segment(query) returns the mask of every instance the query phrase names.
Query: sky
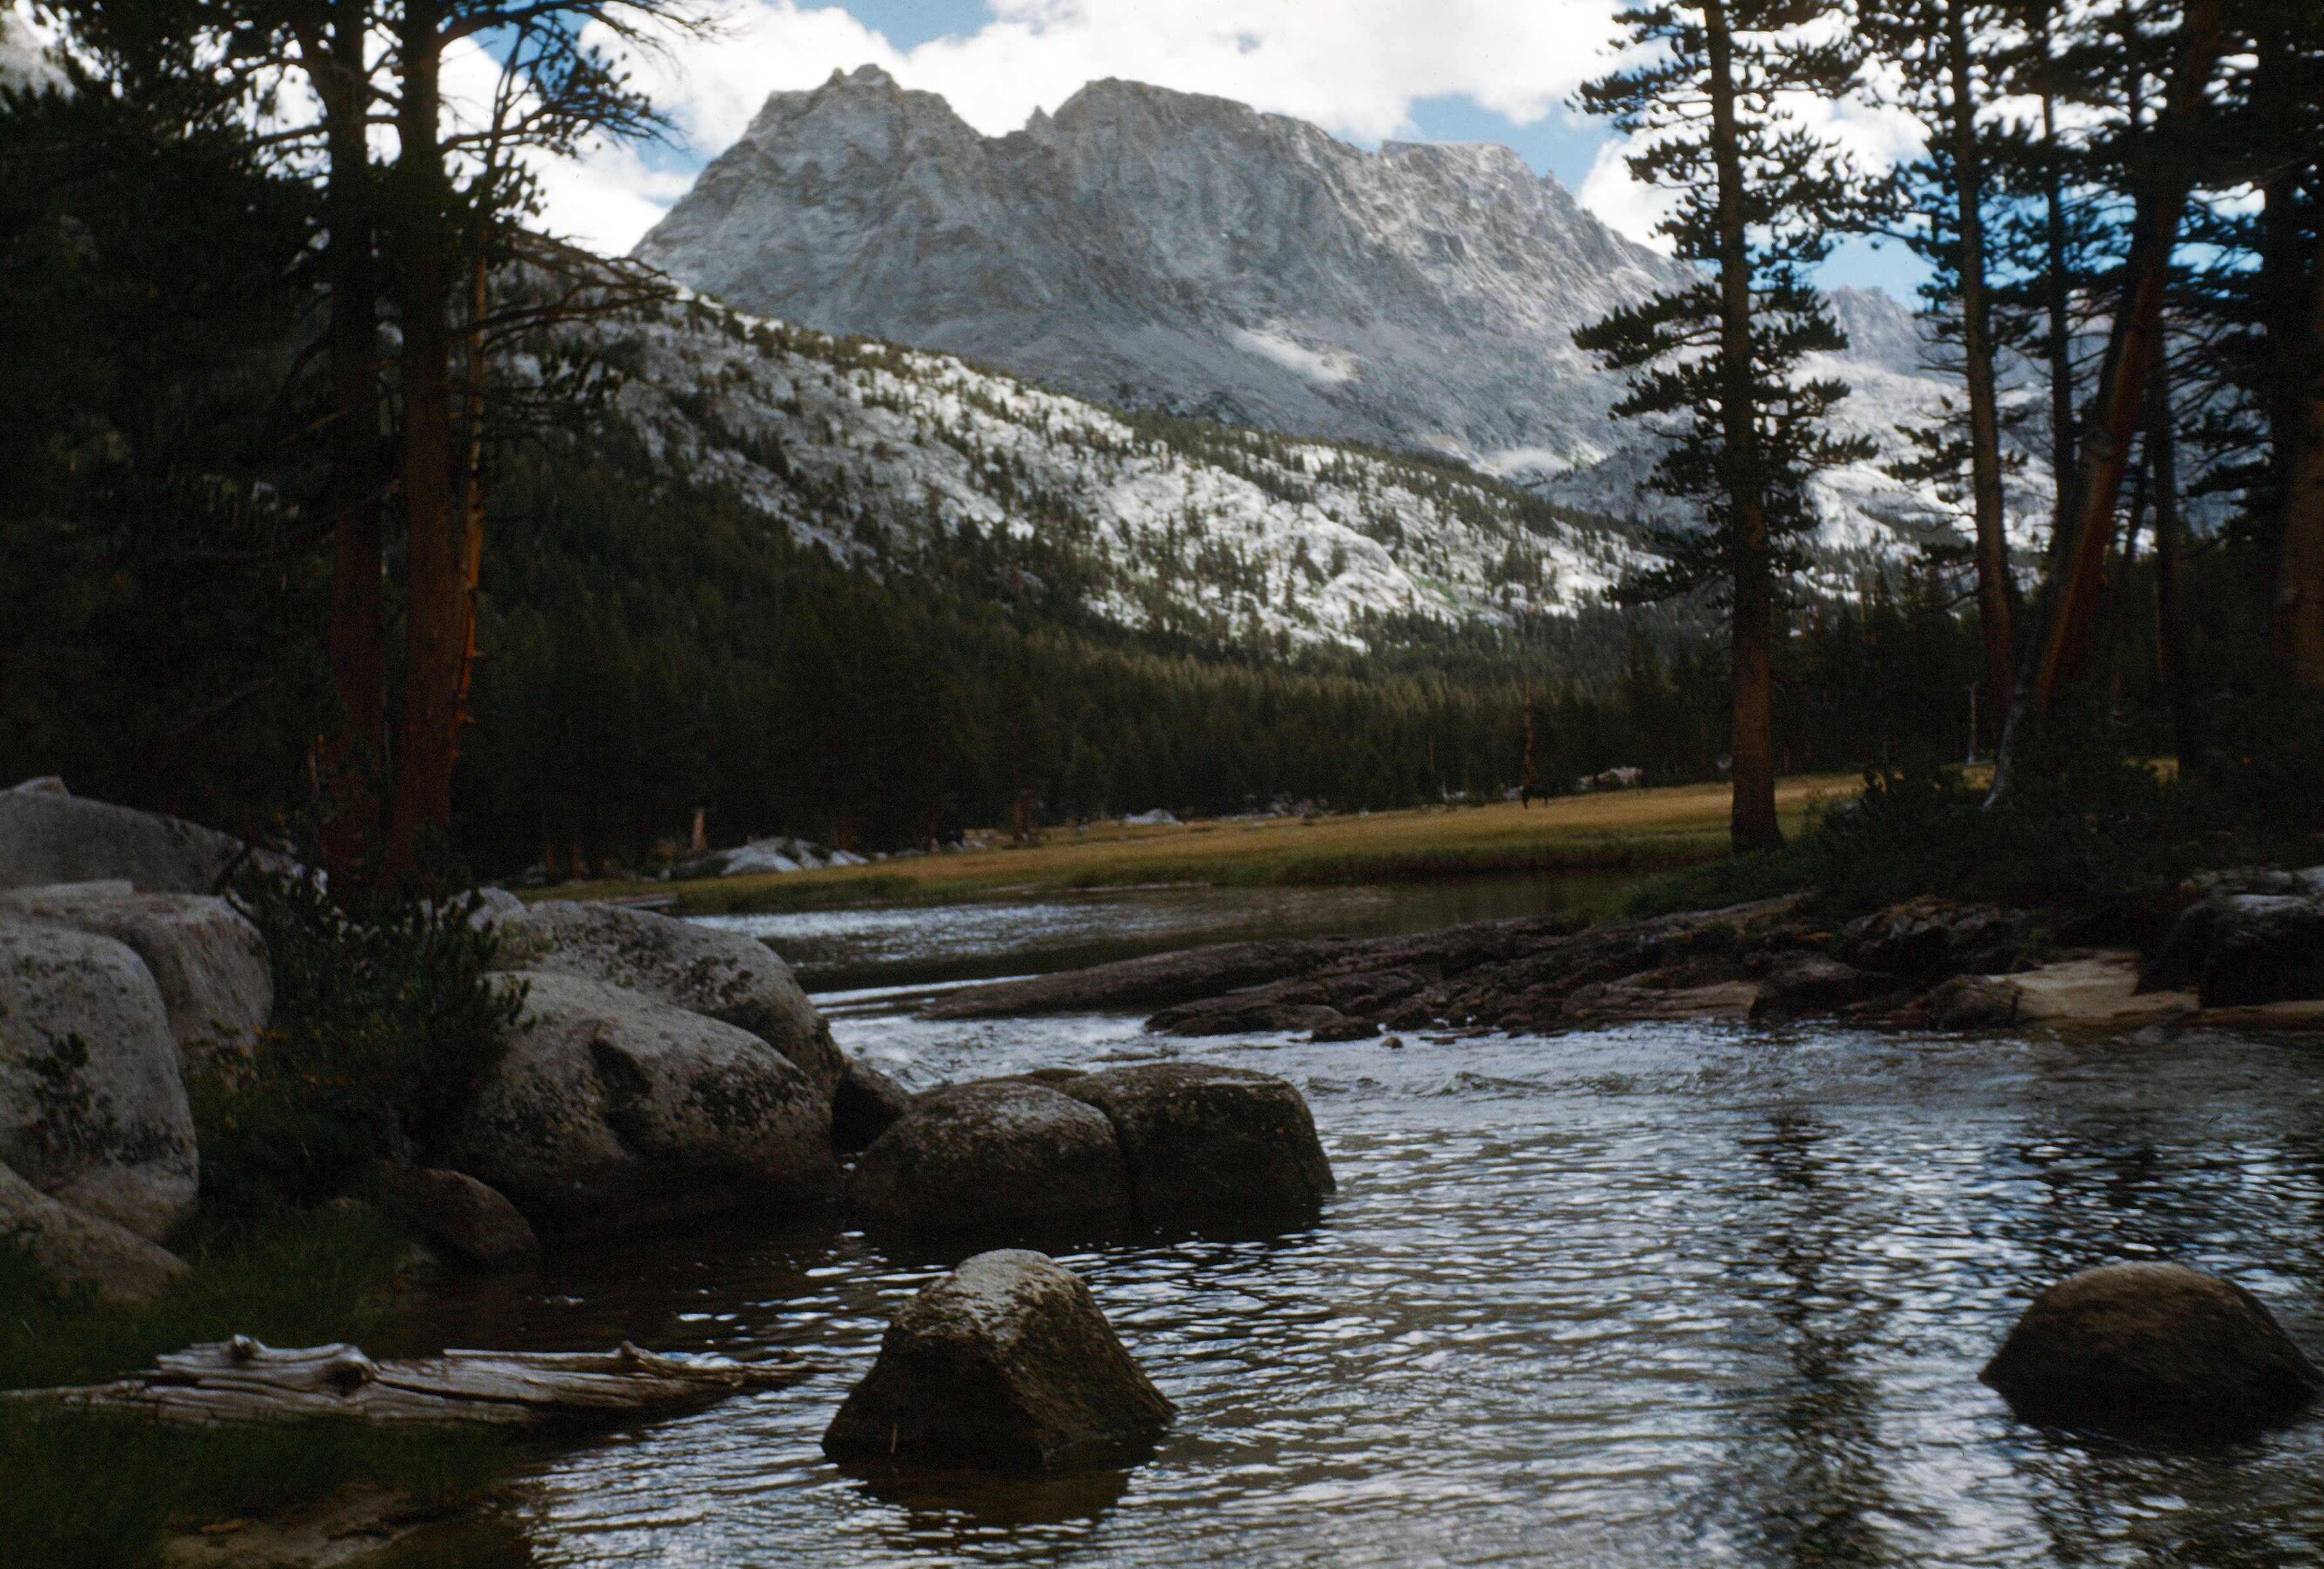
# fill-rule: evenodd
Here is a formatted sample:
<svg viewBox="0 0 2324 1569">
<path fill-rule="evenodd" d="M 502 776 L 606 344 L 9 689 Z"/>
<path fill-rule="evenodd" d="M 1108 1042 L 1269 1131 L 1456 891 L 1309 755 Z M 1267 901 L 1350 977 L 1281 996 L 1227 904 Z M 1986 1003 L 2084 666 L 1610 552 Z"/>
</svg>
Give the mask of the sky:
<svg viewBox="0 0 2324 1569">
<path fill-rule="evenodd" d="M 738 138 L 769 91 L 813 88 L 835 70 L 878 63 L 906 87 L 940 93 L 972 126 L 994 136 L 1020 126 L 1036 107 L 1052 111 L 1087 80 L 1114 77 L 1228 97 L 1305 119 L 1368 150 L 1387 139 L 1493 141 L 1514 147 L 1535 170 L 1554 176 L 1611 226 L 1654 245 L 1655 198 L 1628 180 L 1618 135 L 1566 107 L 1574 88 L 1611 65 L 1612 0 L 847 0 L 825 6 L 795 0 L 728 0 L 717 38 L 674 41 L 660 55 L 633 60 L 634 79 L 672 116 L 675 134 L 666 144 L 598 147 L 579 161 L 544 169 L 547 226 L 608 254 L 626 251 L 687 189 L 703 164 Z M 1901 246 L 1849 243 L 1821 272 L 1823 285 L 1881 286 L 1905 300 L 1926 270 Z M 1892 116 L 1809 105 L 1807 112 L 1872 164 L 1910 154 L 1909 130 Z"/>
</svg>

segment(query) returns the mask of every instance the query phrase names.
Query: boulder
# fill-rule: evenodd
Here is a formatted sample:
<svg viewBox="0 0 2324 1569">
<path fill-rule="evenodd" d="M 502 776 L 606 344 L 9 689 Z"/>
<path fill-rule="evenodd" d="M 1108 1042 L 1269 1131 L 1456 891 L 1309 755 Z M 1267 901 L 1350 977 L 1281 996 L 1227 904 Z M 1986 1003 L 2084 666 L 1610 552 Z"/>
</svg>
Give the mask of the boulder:
<svg viewBox="0 0 2324 1569">
<path fill-rule="evenodd" d="M 1020 1080 L 982 1082 L 935 1090 L 915 1097 L 903 1115 L 868 1146 L 847 1185 L 849 1205 L 875 1225 L 923 1234 L 1078 1236 L 1111 1233 L 1126 1229 L 1131 1219 L 1129 1181 L 1112 1125 L 1102 1112 L 1052 1087 Z"/>
<path fill-rule="evenodd" d="M 2017 1020 L 2024 993 L 2007 978 L 1962 974 L 1949 979 L 1934 989 L 1923 1000 L 1922 1006 L 1931 1024 L 1939 1029 L 1973 1030 L 2006 1028 Z"/>
<path fill-rule="evenodd" d="M 2179 914 L 2141 975 L 2140 987 L 2149 990 L 2196 989 L 2205 1008 L 2257 1005 L 2324 998 L 2324 898 L 2292 893 L 2217 893 L 2198 901 Z"/>
<path fill-rule="evenodd" d="M 1304 1099 L 1288 1081 L 1252 1070 L 1211 1064 L 1173 1062 L 1122 1067 L 1079 1075 L 1058 1085 L 1061 1094 L 1102 1111 L 1119 1141 L 1139 1219 L 1146 1225 L 1174 1229 L 1219 1223 L 1298 1223 L 1313 1218 L 1336 1183 Z"/>
<path fill-rule="evenodd" d="M 1987 905 L 1962 904 L 1926 896 L 1853 920 L 1840 929 L 1832 945 L 1832 957 L 1859 969 L 1881 972 L 1927 986 L 1958 974 L 2002 974 L 2018 968 L 2031 943 L 2024 914 Z"/>
<path fill-rule="evenodd" d="M 484 1085 L 458 1138 L 455 1166 L 503 1192 L 531 1218 L 595 1225 L 733 1206 L 799 1207 L 825 1202 L 837 1191 L 827 1101 L 788 1058 L 753 1033 L 608 983 L 560 974 L 517 974 L 530 989 L 506 1054 Z"/>
<path fill-rule="evenodd" d="M 264 943 L 255 928 L 222 898 L 198 894 L 134 892 L 123 881 L 106 881 L 18 889 L 0 893 L 0 914 L 21 916 L 115 938 L 136 952 L 160 988 L 182 1068 L 194 1069 L 219 1060 L 230 1064 L 253 1045 L 271 1017 L 274 992 Z"/>
<path fill-rule="evenodd" d="M 890 1076 L 857 1058 L 844 1057 L 841 1080 L 833 1097 L 832 1140 L 834 1149 L 842 1153 L 856 1153 L 865 1149 L 905 1113 L 911 1101 L 912 1093 Z"/>
<path fill-rule="evenodd" d="M 197 1141 L 166 1010 L 153 977 L 134 952 L 115 939 L 50 924 L 0 918 L 0 1158 L 42 1193 L 158 1241 L 192 1214 L 197 1195 Z"/>
<path fill-rule="evenodd" d="M 164 1290 L 189 1273 L 187 1265 L 173 1254 L 124 1227 L 63 1204 L 44 1194 L 5 1165 L 0 1165 L 0 1239 L 12 1239 L 27 1251 L 35 1264 L 61 1284 L 91 1286 L 106 1297 L 133 1301 L 148 1299 Z"/>
<path fill-rule="evenodd" d="M 2071 1276 L 2037 1296 L 1979 1376 L 2027 1420 L 2094 1426 L 2144 1426 L 2231 1430 L 2259 1426 L 2290 1415 L 2309 1401 L 2319 1385 L 2319 1374 L 2255 1297 L 2236 1284 L 2177 1264 L 2145 1262 L 2105 1266 Z"/>
<path fill-rule="evenodd" d="M 1748 1011 L 1751 1020 L 1773 1022 L 1831 1012 L 1896 991 L 1895 977 L 1867 972 L 1817 954 L 1792 954 L 1778 959 L 1763 980 Z"/>
<path fill-rule="evenodd" d="M 1065 1472 L 1133 1459 L 1168 1425 L 1176 1411 L 1131 1359 L 1081 1279 L 1038 1252 L 1007 1250 L 979 1254 L 924 1288 L 895 1312 L 872 1371 L 850 1392 L 822 1439 L 825 1454 L 840 1462 L 940 1466 L 1023 1473 Z"/>
<path fill-rule="evenodd" d="M 442 1169 L 401 1166 L 389 1168 L 382 1177 L 381 1195 L 403 1221 L 436 1246 L 471 1264 L 493 1265 L 531 1258 L 540 1252 L 540 1245 L 533 1229 L 513 1204 L 498 1191 L 466 1174 Z"/>
<path fill-rule="evenodd" d="M 52 779 L 29 780 L 0 794 L 0 889 L 119 878 L 147 892 L 217 893 L 249 854 L 241 840 L 179 818 L 74 797 Z"/>
<path fill-rule="evenodd" d="M 748 1030 L 788 1058 L 827 1101 L 835 1094 L 844 1072 L 843 1056 L 783 960 L 757 938 L 639 910 L 604 904 L 544 900 L 495 920 L 504 944 L 502 959 L 508 966 L 606 983 Z"/>
</svg>

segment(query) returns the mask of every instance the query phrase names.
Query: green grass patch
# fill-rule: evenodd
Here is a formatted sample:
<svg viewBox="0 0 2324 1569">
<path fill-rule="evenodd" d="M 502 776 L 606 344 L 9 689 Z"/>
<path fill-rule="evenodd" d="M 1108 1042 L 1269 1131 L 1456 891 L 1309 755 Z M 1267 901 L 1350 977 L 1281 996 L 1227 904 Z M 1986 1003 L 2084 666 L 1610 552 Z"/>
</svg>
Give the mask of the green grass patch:
<svg viewBox="0 0 2324 1569">
<path fill-rule="evenodd" d="M 510 1460 L 510 1440 L 496 1432 L 466 1428 L 400 1432 L 338 1421 L 198 1429 L 170 1428 L 138 1420 L 36 1410 L 0 1413 L 0 1569 L 134 1569 L 154 1561 L 168 1535 L 211 1522 L 269 1515 L 309 1502 L 353 1482 L 369 1482 L 408 1491 L 424 1507 L 449 1507 L 482 1490 Z"/>
<path fill-rule="evenodd" d="M 133 1566 L 149 1562 L 170 1530 L 290 1509 L 358 1481 L 409 1491 L 423 1503 L 448 1503 L 484 1486 L 511 1458 L 510 1440 L 497 1434 L 453 1429 L 390 1432 L 351 1422 L 254 1425 L 208 1430 L 170 1428 L 142 1421 L 0 1403 L 0 1566 Z M 285 1348 L 349 1340 L 375 1353 L 395 1350 L 396 1315 L 384 1292 L 409 1238 L 376 1210 L 325 1211 L 219 1230 L 198 1221 L 174 1240 L 193 1270 L 176 1288 L 148 1303 L 121 1303 L 54 1283 L 17 1247 L 0 1244 L 0 1388 L 22 1389 L 97 1383 L 149 1367 L 160 1354 L 243 1333 Z"/>
<path fill-rule="evenodd" d="M 20 1249 L 0 1246 L 0 1388 L 17 1389 L 96 1382 L 148 1367 L 161 1353 L 245 1333 L 271 1345 L 301 1346 L 349 1339 L 375 1352 L 393 1328 L 393 1315 L 381 1295 L 409 1239 L 376 1210 L 343 1214 L 327 1211 L 271 1223 L 254 1231 L 206 1233 L 199 1221 L 176 1241 L 193 1268 L 189 1277 L 171 1291 L 146 1303 L 106 1300 L 88 1289 L 59 1288 Z"/>
</svg>

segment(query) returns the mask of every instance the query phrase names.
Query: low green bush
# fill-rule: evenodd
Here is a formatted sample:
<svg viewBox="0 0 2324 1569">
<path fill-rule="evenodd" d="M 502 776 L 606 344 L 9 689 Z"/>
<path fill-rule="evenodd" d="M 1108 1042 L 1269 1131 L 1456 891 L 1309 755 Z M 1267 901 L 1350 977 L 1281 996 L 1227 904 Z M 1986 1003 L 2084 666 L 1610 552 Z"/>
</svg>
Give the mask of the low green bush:
<svg viewBox="0 0 2324 1569">
<path fill-rule="evenodd" d="M 443 892 L 467 881 L 438 867 L 427 876 L 405 875 L 340 905 L 313 878 L 250 872 L 237 884 L 236 903 L 266 939 L 277 993 L 272 1025 L 244 1059 L 189 1084 L 201 1148 L 203 1210 L 220 1220 L 264 1215 L 362 1189 L 379 1160 L 427 1157 L 442 1147 L 504 1048 L 505 1033 L 523 1004 L 521 989 L 492 987 L 484 978 L 496 962 L 497 938 L 469 925 L 476 897 Z"/>
<path fill-rule="evenodd" d="M 1627 904 L 1634 917 L 1729 904 L 1814 887 L 1818 914 L 1838 920 L 1927 893 L 2106 919 L 2127 931 L 2151 925 L 2177 902 L 2176 888 L 2194 871 L 2227 864 L 2324 861 L 2324 797 L 2304 769 L 2324 770 L 2324 727 L 2309 698 L 2254 699 L 2218 717 L 2213 732 L 2221 741 L 2186 778 L 2123 754 L 2114 738 L 2089 721 L 2061 720 L 2038 727 L 2025 741 L 2008 799 L 1987 808 L 1984 784 L 1923 755 L 1866 771 L 1860 796 L 1821 808 L 1785 847 L 1710 863 L 1642 884 Z"/>
</svg>

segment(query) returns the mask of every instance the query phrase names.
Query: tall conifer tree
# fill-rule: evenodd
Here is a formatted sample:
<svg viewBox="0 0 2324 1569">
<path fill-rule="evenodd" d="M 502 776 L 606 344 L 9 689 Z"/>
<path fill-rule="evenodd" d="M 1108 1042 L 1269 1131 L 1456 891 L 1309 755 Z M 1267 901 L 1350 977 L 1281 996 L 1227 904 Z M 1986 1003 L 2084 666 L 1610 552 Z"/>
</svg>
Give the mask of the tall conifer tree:
<svg viewBox="0 0 2324 1569">
<path fill-rule="evenodd" d="M 1623 12 L 1621 44 L 1649 60 L 1584 86 L 1576 102 L 1642 142 L 1628 165 L 1635 179 L 1675 194 L 1676 208 L 1659 226 L 1682 258 L 1709 265 L 1711 278 L 1614 313 L 1574 336 L 1577 345 L 1630 378 L 1615 415 L 1645 420 L 1668 441 L 1650 482 L 1657 491 L 1700 505 L 1702 526 L 1659 530 L 1668 565 L 1628 586 L 1641 598 L 1709 591 L 1727 600 L 1730 623 L 1732 843 L 1738 852 L 1778 846 L 1772 714 L 1776 576 L 1797 566 L 1795 540 L 1816 521 L 1805 483 L 1816 468 L 1871 456 L 1872 442 L 1832 438 L 1823 420 L 1849 389 L 1838 381 L 1803 378 L 1802 356 L 1846 346 L 1805 271 L 1828 255 L 1833 233 L 1857 222 L 1867 191 L 1847 158 L 1785 111 L 1786 97 L 1839 97 L 1855 88 L 1860 58 L 1835 8 L 1813 0 L 1694 0 Z"/>
</svg>

